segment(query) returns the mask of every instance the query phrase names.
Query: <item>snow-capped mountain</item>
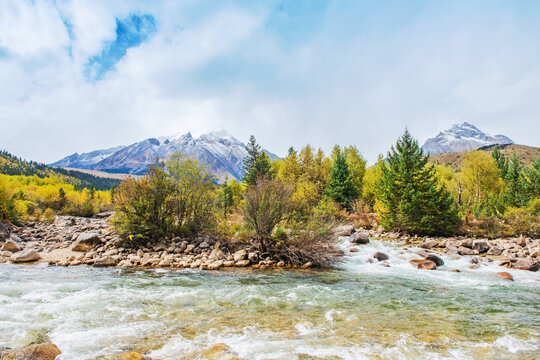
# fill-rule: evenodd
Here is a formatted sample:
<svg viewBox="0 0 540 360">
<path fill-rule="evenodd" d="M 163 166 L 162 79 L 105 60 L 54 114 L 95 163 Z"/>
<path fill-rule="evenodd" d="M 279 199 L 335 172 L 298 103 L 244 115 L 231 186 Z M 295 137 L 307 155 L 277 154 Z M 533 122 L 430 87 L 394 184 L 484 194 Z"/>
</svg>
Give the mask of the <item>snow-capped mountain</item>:
<svg viewBox="0 0 540 360">
<path fill-rule="evenodd" d="M 156 138 L 151 138 L 126 146 L 122 146 L 105 150 L 98 150 L 88 153 L 70 155 L 52 164 L 54 166 L 79 168 L 104 171 L 114 173 L 122 173 L 140 175 L 145 173 L 149 165 L 155 162 L 156 158 L 167 159 L 173 154 L 179 152 L 208 166 L 219 180 L 223 180 L 226 176 L 240 180 L 244 174 L 243 167 L 243 160 L 247 155 L 245 144 L 223 131 L 206 133 L 195 139 L 190 133 Z M 279 158 L 275 155 L 266 151 L 271 159 Z"/>
<path fill-rule="evenodd" d="M 102 150 L 97 150 L 87 153 L 83 153 L 81 154 L 75 153 L 62 159 L 50 165 L 54 166 L 65 167 L 70 167 L 84 169 L 91 169 L 93 165 L 106 158 L 118 151 L 126 147 L 124 146 L 119 146 L 111 148 Z"/>
<path fill-rule="evenodd" d="M 425 153 L 428 153 L 432 155 L 447 152 L 461 152 L 474 150 L 484 146 L 499 144 L 513 144 L 514 142 L 509 138 L 503 135 L 498 135 L 492 136 L 483 132 L 470 123 L 464 122 L 465 123 L 453 125 L 450 129 L 441 132 L 434 138 L 427 139 L 422 147 Z"/>
</svg>

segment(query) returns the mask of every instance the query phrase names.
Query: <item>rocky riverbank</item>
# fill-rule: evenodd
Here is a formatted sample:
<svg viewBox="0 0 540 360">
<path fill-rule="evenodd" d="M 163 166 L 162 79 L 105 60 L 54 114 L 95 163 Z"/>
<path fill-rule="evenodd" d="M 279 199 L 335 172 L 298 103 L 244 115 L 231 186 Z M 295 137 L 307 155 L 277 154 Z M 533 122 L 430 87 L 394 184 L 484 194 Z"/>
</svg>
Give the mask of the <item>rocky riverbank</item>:
<svg viewBox="0 0 540 360">
<path fill-rule="evenodd" d="M 202 270 L 215 270 L 225 268 L 242 268 L 246 267 L 261 269 L 292 266 L 263 256 L 250 244 L 220 241 L 210 237 L 200 237 L 188 240 L 180 238 L 167 238 L 155 244 L 149 243 L 132 248 L 116 234 L 109 221 L 111 213 L 102 213 L 93 218 L 87 218 L 60 216 L 51 224 L 43 223 L 28 223 L 21 227 L 14 227 L 0 224 L 0 262 L 24 263 L 45 262 L 51 265 L 67 266 L 86 265 L 97 267 L 115 266 L 120 267 L 177 268 L 188 268 Z M 350 241 L 349 252 L 358 251 L 358 246 L 369 243 L 370 238 L 398 241 L 402 242 L 404 247 L 419 247 L 424 249 L 423 258 L 411 264 L 420 269 L 435 269 L 443 264 L 436 253 L 460 256 L 471 256 L 471 267 L 483 261 L 498 261 L 501 266 L 522 270 L 537 271 L 540 267 L 540 240 L 523 237 L 491 240 L 462 237 L 444 238 L 428 238 L 403 236 L 397 233 L 385 233 L 381 231 L 358 229 L 351 225 L 345 225 L 334 228 L 334 235 L 342 240 L 344 244 Z M 388 257 L 383 253 L 374 253 L 373 260 L 384 264 Z M 300 268 L 310 268 L 313 264 L 307 263 Z"/>
<path fill-rule="evenodd" d="M 110 213 L 104 213 L 92 218 L 85 218 L 65 216 L 58 216 L 53 224 L 39 223 L 28 223 L 21 227 L 8 227 L 4 225 L 0 241 L 0 262 L 24 263 L 39 262 L 46 262 L 52 265 L 66 266 L 89 265 L 96 267 L 116 266 L 121 267 L 160 267 L 189 268 L 201 270 L 216 270 L 222 268 L 242 268 L 246 267 L 263 269 L 271 267 L 292 267 L 282 262 L 276 262 L 260 255 L 259 251 L 249 244 L 225 242 L 209 237 L 199 237 L 188 241 L 181 238 L 166 238 L 161 242 L 136 247 L 131 247 L 119 237 L 109 223 Z M 307 262 L 301 268 L 308 268 L 313 265 Z"/>
</svg>

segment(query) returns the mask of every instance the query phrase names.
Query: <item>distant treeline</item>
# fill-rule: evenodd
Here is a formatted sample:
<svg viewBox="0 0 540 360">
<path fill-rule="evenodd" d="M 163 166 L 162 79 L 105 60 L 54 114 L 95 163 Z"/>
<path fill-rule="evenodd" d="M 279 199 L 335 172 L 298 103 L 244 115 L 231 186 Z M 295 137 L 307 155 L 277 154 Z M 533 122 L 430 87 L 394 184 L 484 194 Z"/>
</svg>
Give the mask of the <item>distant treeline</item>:
<svg viewBox="0 0 540 360">
<path fill-rule="evenodd" d="M 94 188 L 97 190 L 108 190 L 120 184 L 121 180 L 117 179 L 99 177 L 86 173 L 74 170 L 68 170 L 61 168 L 52 167 L 45 164 L 32 161 L 27 161 L 19 157 L 17 157 L 4 150 L 0 152 L 0 173 L 7 175 L 20 175 L 31 176 L 35 175 L 41 178 L 56 176 L 61 177 L 64 182 L 72 185 L 78 188 Z"/>
</svg>

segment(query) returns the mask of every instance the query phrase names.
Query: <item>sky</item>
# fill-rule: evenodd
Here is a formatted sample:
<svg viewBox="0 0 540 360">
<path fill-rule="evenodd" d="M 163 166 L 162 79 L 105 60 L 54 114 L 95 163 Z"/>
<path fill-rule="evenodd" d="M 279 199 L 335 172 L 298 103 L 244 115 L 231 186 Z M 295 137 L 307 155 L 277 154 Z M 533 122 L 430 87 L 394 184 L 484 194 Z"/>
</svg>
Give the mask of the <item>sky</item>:
<svg viewBox="0 0 540 360">
<path fill-rule="evenodd" d="M 454 124 L 466 121 L 493 135 L 504 134 L 521 144 L 540 146 L 540 1 L 436 1 L 308 1 L 210 1 L 202 0 L 136 1 L 0 0 L 0 148 L 29 160 L 50 163 L 70 154 L 129 144 L 147 138 L 190 132 L 195 135 L 223 129 L 243 142 L 253 133 L 264 148 L 283 156 L 291 145 L 298 149 L 308 143 L 329 152 L 334 145 L 355 145 L 370 163 L 389 149 L 406 127 L 421 143 Z"/>
</svg>

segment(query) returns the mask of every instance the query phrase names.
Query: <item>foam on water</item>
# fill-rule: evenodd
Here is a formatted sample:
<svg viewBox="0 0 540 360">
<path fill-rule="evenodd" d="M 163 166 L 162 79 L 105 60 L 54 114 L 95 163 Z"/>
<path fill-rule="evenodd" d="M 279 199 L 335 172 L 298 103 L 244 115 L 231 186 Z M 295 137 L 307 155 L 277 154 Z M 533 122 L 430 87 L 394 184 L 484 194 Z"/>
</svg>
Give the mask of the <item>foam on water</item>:
<svg viewBox="0 0 540 360">
<path fill-rule="evenodd" d="M 255 272 L 245 271 L 201 272 L 190 270 L 129 271 L 97 268 L 0 265 L 0 346 L 18 346 L 49 338 L 63 351 L 62 359 L 92 359 L 133 350 L 144 352 L 155 358 L 195 358 L 214 343 L 226 343 L 243 359 L 295 359 L 300 354 L 336 359 L 368 359 L 378 356 L 385 359 L 485 359 L 496 357 L 535 357 L 540 349 L 540 286 L 538 273 L 504 269 L 514 276 L 514 283 L 494 276 L 502 269 L 494 264 L 483 265 L 473 271 L 467 259 L 441 255 L 445 263 L 440 271 L 417 270 L 409 263 L 422 249 L 404 249 L 386 242 L 372 241 L 349 256 L 340 269 L 316 272 Z M 377 250 L 389 255 L 388 268 L 368 261 Z M 449 269 L 460 269 L 460 274 Z"/>
</svg>

